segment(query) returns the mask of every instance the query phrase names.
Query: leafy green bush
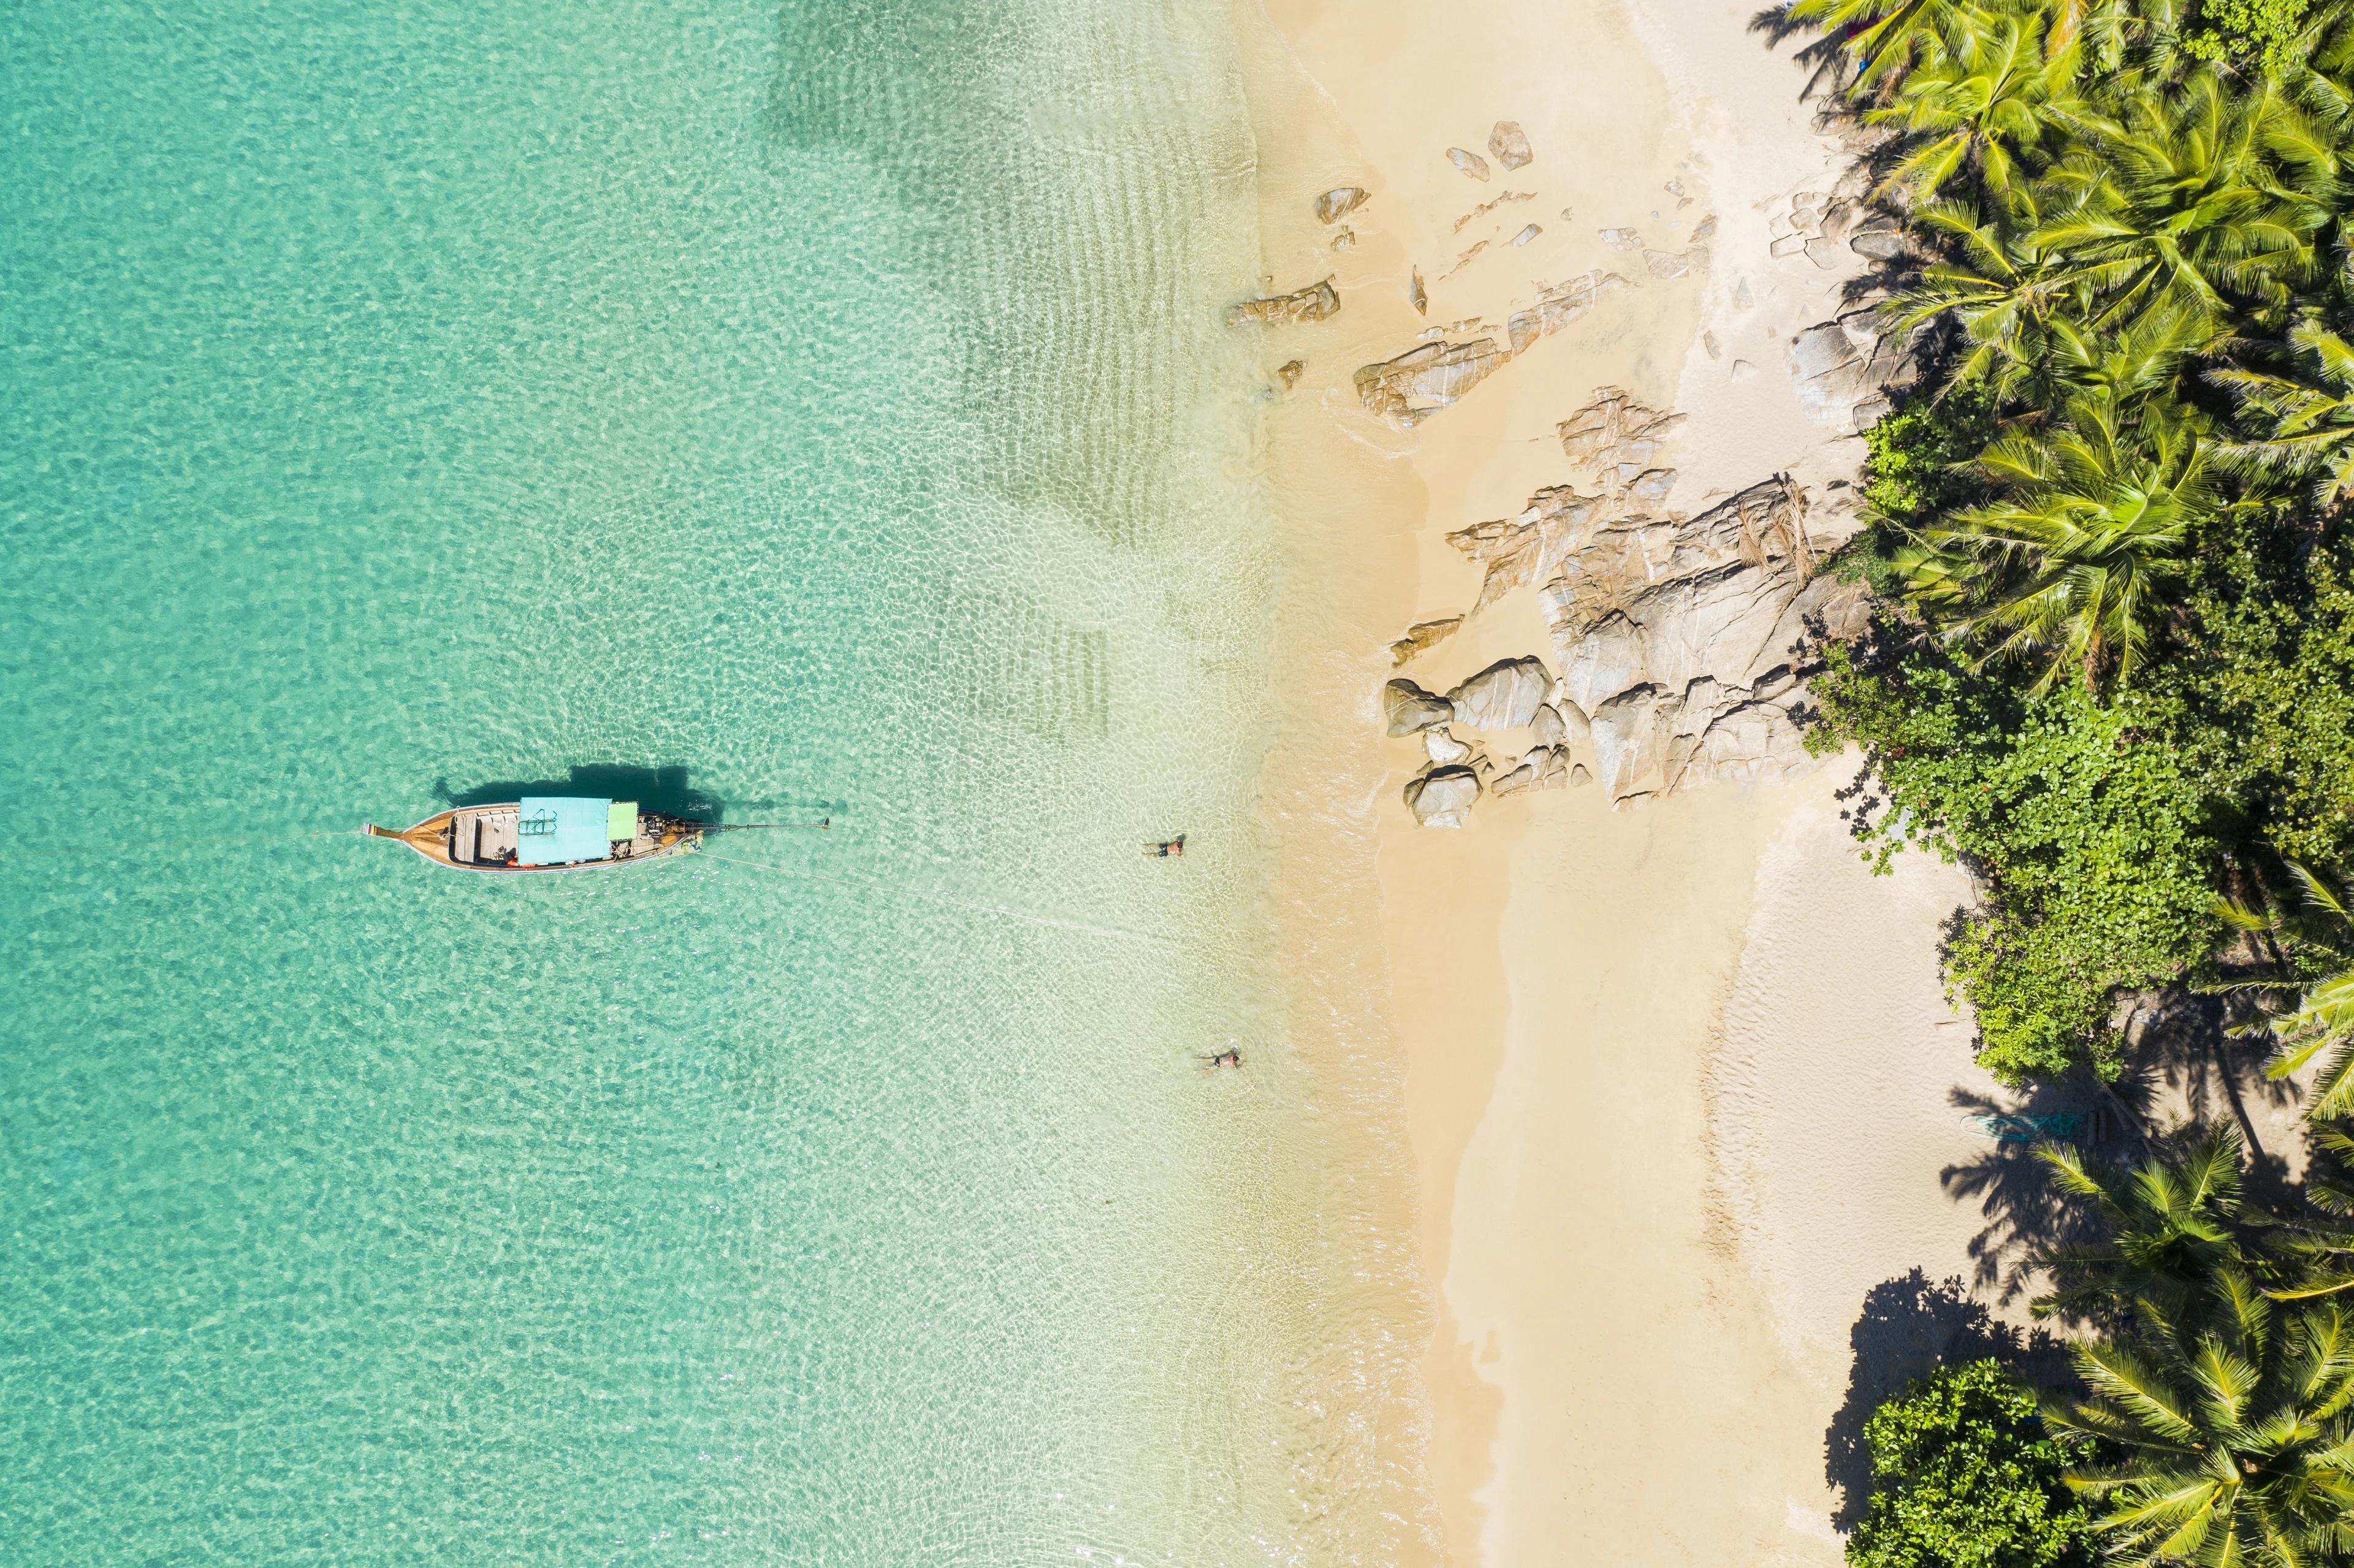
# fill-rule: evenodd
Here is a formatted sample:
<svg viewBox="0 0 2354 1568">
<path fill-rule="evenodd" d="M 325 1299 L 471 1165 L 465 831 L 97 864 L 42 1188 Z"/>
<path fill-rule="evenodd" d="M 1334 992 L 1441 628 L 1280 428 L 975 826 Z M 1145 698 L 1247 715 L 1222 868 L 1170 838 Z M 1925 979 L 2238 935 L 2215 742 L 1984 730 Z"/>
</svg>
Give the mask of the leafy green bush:
<svg viewBox="0 0 2354 1568">
<path fill-rule="evenodd" d="M 1954 386 L 1942 397 L 1914 393 L 1864 433 L 1868 450 L 1863 498 L 1877 517 L 1907 530 L 1935 514 L 1970 502 L 1984 487 L 1983 479 L 1968 467 L 1987 447 L 1994 432 L 1994 401 L 1983 387 Z"/>
<path fill-rule="evenodd" d="M 1856 835 L 1881 873 L 1902 847 L 1917 846 L 1966 861 L 1981 879 L 1985 907 L 1956 932 L 1947 952 L 1946 980 L 1977 1014 L 1981 1063 L 2009 1082 L 2058 1074 L 2077 1060 L 2107 1068 L 2118 1044 L 2107 1022 L 2119 991 L 2166 983 L 2213 950 L 2226 931 L 2215 912 L 2213 802 L 2173 739 L 2184 719 L 2179 702 L 2130 690 L 2106 705 L 2069 682 L 2035 694 L 1956 662 L 1934 644 L 1921 641 L 1874 665 L 1850 645 L 1832 646 L 1812 687 L 1821 713 L 1808 742 L 1819 753 L 1859 744 L 1886 800 L 1867 794 L 1850 810 Z"/>
<path fill-rule="evenodd" d="M 1835 568 L 1842 581 L 1865 581 L 1882 598 L 1896 598 L 1903 588 L 1893 557 L 1915 527 L 1947 509 L 1981 498 L 1987 488 L 1984 478 L 1970 466 L 1989 441 L 1994 429 L 1993 401 L 1982 387 L 1955 387 L 1940 399 L 1924 390 L 1905 395 L 1893 410 L 1864 433 L 1869 454 L 1862 475 L 1865 526 L 1843 552 Z"/>
<path fill-rule="evenodd" d="M 2248 814 L 2247 834 L 2292 860 L 2320 866 L 2354 864 L 2354 560 L 2343 537 L 2315 546 L 2296 519 L 2284 519 L 2270 533 L 2249 532 L 2206 561 L 2186 607 L 2179 652 L 2159 682 L 2194 718 L 2181 733 L 2185 764 L 2213 795 L 2237 802 Z"/>
<path fill-rule="evenodd" d="M 2064 1460 L 2057 1446 L 2043 1435 L 2035 1396 L 1991 1360 L 1941 1369 L 1881 1406 L 1865 1425 L 1875 1482 L 1867 1515 L 1846 1547 L 1854 1568 L 2087 1568 L 2092 1561 L 2084 1508 L 2073 1499 L 2061 1476 Z"/>
</svg>

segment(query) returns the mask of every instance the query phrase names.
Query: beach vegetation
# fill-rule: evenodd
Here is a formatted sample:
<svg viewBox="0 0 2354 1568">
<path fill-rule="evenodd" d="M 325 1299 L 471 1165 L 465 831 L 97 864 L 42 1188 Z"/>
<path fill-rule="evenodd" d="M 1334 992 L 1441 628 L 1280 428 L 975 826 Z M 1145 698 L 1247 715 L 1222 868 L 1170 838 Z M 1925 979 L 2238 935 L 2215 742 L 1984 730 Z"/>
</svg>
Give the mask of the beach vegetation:
<svg viewBox="0 0 2354 1568">
<path fill-rule="evenodd" d="M 1975 1014 L 1985 1065 L 2012 1082 L 2084 1064 L 2115 1072 L 2133 999 L 2171 988 L 2225 989 L 2237 1023 L 2280 1033 L 2282 1071 L 2336 1055 L 2354 1033 L 2323 1022 L 2329 959 L 2307 918 L 2295 941 L 2266 927 L 2354 862 L 2354 565 L 2345 526 L 2354 489 L 2354 299 L 2343 214 L 2354 145 L 2354 33 L 2346 5 L 2285 0 L 1797 0 L 1788 16 L 1826 32 L 1857 119 L 1896 133 L 1873 157 L 1875 199 L 1907 228 L 1918 263 L 1891 282 L 1882 320 L 1907 340 L 1925 374 L 1867 436 L 1864 524 L 1837 569 L 1872 584 L 1882 606 L 1868 632 L 1821 647 L 1811 744 L 1864 754 L 1849 816 L 1868 858 L 1924 847 L 1967 865 L 1979 897 L 1947 935 L 1946 979 Z"/>
<path fill-rule="evenodd" d="M 2036 1393 L 1992 1360 L 1941 1368 L 1880 1406 L 1863 1428 L 1872 1463 L 1872 1490 L 1865 1515 L 1847 1545 L 1847 1558 L 1855 1568 L 2092 1568 L 2087 1508 L 2073 1497 L 2064 1480 L 2066 1453 L 2044 1430 Z"/>
<path fill-rule="evenodd" d="M 2101 1245 L 2060 1251 L 2041 1261 L 2055 1287 L 2034 1306 L 2092 1322 L 2098 1331 L 2070 1352 L 2084 1393 L 2044 1401 L 2043 1420 L 2069 1457 L 2065 1481 L 2089 1506 L 2102 1562 L 2139 1568 L 2250 1563 L 2285 1568 L 2344 1561 L 2354 1547 L 2354 1304 L 2319 1266 L 2347 1240 L 2341 1220 L 2324 1211 L 2294 1217 L 2257 1213 L 2241 1199 L 2243 1145 L 2227 1127 L 2154 1152 L 2132 1171 L 2094 1167 L 2073 1153 L 2044 1150 L 2066 1192 L 2094 1201 L 2110 1234 Z"/>
</svg>

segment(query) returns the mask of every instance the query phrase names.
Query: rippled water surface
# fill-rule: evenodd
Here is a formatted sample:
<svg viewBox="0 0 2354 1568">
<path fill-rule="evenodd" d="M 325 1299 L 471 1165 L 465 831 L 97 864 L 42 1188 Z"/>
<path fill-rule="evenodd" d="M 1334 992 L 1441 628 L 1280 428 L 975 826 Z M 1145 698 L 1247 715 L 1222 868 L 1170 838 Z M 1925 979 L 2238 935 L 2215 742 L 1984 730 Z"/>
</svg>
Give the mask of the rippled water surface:
<svg viewBox="0 0 2354 1568">
<path fill-rule="evenodd" d="M 1265 747 L 1273 544 L 1250 463 L 1251 352 L 1216 324 L 1257 270 L 1251 154 L 1222 8 L 1187 4 L 342 0 L 29 1 L 0 16 L 4 586 L 0 668 L 0 1189 L 11 1259 L 0 1280 L 0 1534 L 9 1561 L 52 1563 L 1269 1562 L 1296 1556 L 1303 1474 L 1291 1379 L 1309 1330 L 1288 1083 L 1261 935 L 1253 781 Z M 698 862 L 514 882 L 454 874 L 350 830 L 588 766 L 651 769 L 629 787 L 753 821 L 834 826 L 725 836 Z M 1205 1075 L 1193 1057 L 1237 1040 L 1251 1072 Z M 1146 862 L 1141 840 L 1191 831 L 1182 863 Z"/>
</svg>

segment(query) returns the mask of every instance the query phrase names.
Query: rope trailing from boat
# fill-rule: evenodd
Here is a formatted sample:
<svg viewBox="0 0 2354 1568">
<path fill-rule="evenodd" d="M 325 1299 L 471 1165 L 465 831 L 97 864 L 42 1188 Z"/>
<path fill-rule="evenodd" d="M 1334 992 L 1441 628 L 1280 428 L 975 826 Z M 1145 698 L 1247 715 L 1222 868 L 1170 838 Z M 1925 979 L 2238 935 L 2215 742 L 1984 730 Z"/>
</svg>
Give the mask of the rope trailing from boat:
<svg viewBox="0 0 2354 1568">
<path fill-rule="evenodd" d="M 1178 948 L 1181 944 L 1149 933 L 1040 916 L 1004 906 L 959 898 L 952 895 L 930 893 L 909 886 L 834 876 L 720 854 L 706 848 L 695 853 L 694 859 L 711 859 L 774 872 L 785 875 L 885 893 L 903 893 L 932 902 L 941 903 L 1056 928 L 1112 936 L 1166 948 Z"/>
</svg>

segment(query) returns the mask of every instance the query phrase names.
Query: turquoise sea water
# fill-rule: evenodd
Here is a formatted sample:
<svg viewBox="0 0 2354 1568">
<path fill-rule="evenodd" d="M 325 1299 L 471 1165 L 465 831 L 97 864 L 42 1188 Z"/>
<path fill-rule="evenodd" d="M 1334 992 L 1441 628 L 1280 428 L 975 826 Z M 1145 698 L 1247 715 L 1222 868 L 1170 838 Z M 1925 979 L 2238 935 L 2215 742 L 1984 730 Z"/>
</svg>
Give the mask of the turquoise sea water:
<svg viewBox="0 0 2354 1568">
<path fill-rule="evenodd" d="M 1253 350 L 1216 323 L 1257 271 L 1252 154 L 1223 8 L 1182 2 L 207 0 L 178 5 L 30 0 L 1 15 L 4 640 L 0 640 L 0 1188 L 10 1260 L 0 1283 L 0 1552 L 34 1563 L 976 1563 L 1299 1561 L 1316 1467 L 1293 1405 L 1315 1313 L 1252 803 L 1264 748 L 1275 546 L 1251 463 Z M 652 769 L 742 822 L 820 818 L 833 830 L 726 835 L 698 862 L 514 883 L 448 874 L 352 828 L 422 819 L 451 795 L 606 764 Z M 1205 1075 L 1193 1057 L 1234 1040 L 1250 1071 Z M 1146 862 L 1139 842 L 1184 829 L 1182 863 Z"/>
</svg>

